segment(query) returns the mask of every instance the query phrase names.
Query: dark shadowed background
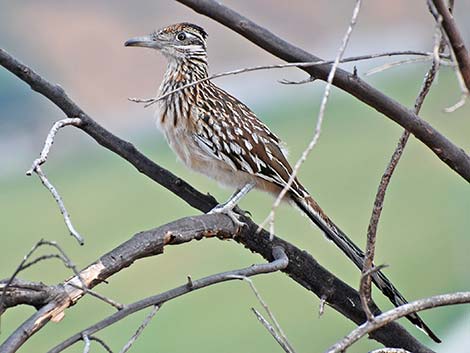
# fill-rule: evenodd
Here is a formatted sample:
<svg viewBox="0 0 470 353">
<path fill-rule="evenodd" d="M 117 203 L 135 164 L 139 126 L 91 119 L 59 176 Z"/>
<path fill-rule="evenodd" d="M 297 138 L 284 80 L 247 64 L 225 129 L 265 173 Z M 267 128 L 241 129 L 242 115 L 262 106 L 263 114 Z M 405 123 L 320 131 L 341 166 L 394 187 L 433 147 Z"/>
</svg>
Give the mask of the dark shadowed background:
<svg viewBox="0 0 470 353">
<path fill-rule="evenodd" d="M 224 27 L 173 1 L 0 1 L 0 45 L 53 82 L 58 82 L 87 113 L 114 133 L 130 141 L 157 162 L 222 201 L 232 192 L 182 167 L 154 127 L 153 109 L 127 101 L 127 97 L 154 97 L 166 65 L 163 56 L 148 50 L 123 47 L 124 40 L 175 22 L 188 21 L 202 25 L 209 33 L 209 59 L 211 73 L 280 61 Z M 77 229 L 87 240 L 82 248 L 68 235 L 56 204 L 37 178 L 24 176 L 54 121 L 65 116 L 49 102 L 4 70 L 0 68 L 0 213 L 1 235 L 0 278 L 8 277 L 28 250 L 40 238 L 59 241 L 80 269 L 137 232 L 198 212 L 72 127 L 60 132 L 45 170 L 63 197 Z M 394 176 L 388 192 L 378 234 L 377 262 L 391 265 L 385 271 L 409 300 L 468 288 L 470 259 L 470 195 L 468 184 L 419 142 L 412 139 Z M 329 215 L 362 247 L 378 182 L 402 130 L 395 124 L 353 98 L 335 89 L 328 107 L 320 141 L 299 176 Z M 231 282 L 204 289 L 165 304 L 133 348 L 134 352 L 280 352 L 279 347 L 251 313 L 250 307 L 259 305 L 246 283 Z M 295 162 L 313 134 L 324 82 L 285 87 L 276 81 L 304 79 L 306 75 L 296 68 L 249 73 L 220 79 L 215 82 L 248 104 L 289 146 L 291 163 Z M 230 241 L 206 240 L 167 249 L 165 255 L 142 260 L 96 289 L 121 302 L 129 302 L 183 284 L 188 274 L 194 278 L 255 263 L 263 260 Z M 353 1 L 225 1 L 223 2 L 290 41 L 322 57 L 333 59 L 351 15 Z M 355 326 L 328 307 L 321 319 L 318 315 L 319 300 L 281 273 L 253 279 L 298 352 L 321 352 Z M 346 56 L 409 49 L 431 51 L 435 26 L 424 1 L 365 1 Z M 277 216 L 276 233 L 312 253 L 323 265 L 357 288 L 360 272 L 295 210 L 283 205 Z M 459 100 L 460 93 L 452 70 L 444 66 L 420 114 L 463 149 L 470 150 L 470 105 L 448 115 L 441 111 Z M 62 322 L 49 325 L 25 345 L 22 352 L 43 352 L 68 336 L 111 313 L 112 309 L 88 296 L 67 312 Z M 470 352 L 470 310 L 465 306 L 426 311 L 422 316 L 444 341 L 438 352 Z M 411 108 L 429 63 L 409 64 L 371 76 L 366 80 Z M 117 352 L 138 326 L 146 313 L 139 313 L 100 334 Z M 21 274 L 22 278 L 58 284 L 71 273 L 53 259 Z M 242 207 L 251 211 L 256 222 L 263 221 L 273 200 L 255 191 L 242 201 Z M 0 340 L 4 340 L 16 326 L 32 313 L 32 307 L 9 310 L 2 318 Z M 455 14 L 467 43 L 470 36 L 470 1 L 456 1 Z M 357 64 L 359 74 L 395 58 Z M 374 342 L 364 340 L 349 351 L 362 352 L 378 347 Z M 412 333 L 431 346 L 430 340 L 405 322 Z M 391 305 L 378 293 L 373 294 L 384 310 Z M 83 348 L 79 343 L 69 351 L 81 352 Z"/>
</svg>

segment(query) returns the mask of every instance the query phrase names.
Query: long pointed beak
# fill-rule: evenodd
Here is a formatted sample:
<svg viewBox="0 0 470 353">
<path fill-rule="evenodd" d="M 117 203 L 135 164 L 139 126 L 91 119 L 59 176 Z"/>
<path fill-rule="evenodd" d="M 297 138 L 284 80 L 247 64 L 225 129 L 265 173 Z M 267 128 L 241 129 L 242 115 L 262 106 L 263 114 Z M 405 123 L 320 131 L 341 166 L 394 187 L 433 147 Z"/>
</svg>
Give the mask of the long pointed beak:
<svg viewBox="0 0 470 353">
<path fill-rule="evenodd" d="M 128 40 L 123 44 L 127 47 L 130 46 L 141 47 L 145 47 L 158 49 L 160 47 L 158 41 L 156 41 L 150 36 L 141 36 L 139 37 L 135 37 Z"/>
</svg>

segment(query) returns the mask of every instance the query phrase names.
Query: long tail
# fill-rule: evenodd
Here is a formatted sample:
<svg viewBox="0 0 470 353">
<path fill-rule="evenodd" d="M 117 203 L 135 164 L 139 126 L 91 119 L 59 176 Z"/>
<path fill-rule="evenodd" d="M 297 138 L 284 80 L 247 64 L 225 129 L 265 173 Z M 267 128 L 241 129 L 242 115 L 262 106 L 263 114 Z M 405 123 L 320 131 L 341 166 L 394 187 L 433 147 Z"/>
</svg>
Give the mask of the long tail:
<svg viewBox="0 0 470 353">
<path fill-rule="evenodd" d="M 291 192 L 291 198 L 296 205 L 322 230 L 328 239 L 335 243 L 338 248 L 340 248 L 347 257 L 354 262 L 357 267 L 362 270 L 365 256 L 362 250 L 357 246 L 330 220 L 311 196 L 300 197 Z M 391 282 L 380 270 L 372 274 L 372 279 L 375 284 L 381 291 L 396 307 L 407 303 L 406 299 L 400 293 Z M 414 313 L 407 316 L 408 320 L 425 333 L 436 342 L 440 343 L 441 341 L 422 320 L 417 314 Z"/>
</svg>

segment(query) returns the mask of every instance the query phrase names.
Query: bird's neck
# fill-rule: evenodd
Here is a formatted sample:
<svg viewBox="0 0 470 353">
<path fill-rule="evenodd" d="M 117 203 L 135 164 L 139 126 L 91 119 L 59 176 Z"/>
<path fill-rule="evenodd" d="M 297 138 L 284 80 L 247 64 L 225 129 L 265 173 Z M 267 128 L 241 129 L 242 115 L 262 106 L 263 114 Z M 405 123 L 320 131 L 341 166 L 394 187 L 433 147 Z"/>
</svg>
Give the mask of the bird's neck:
<svg viewBox="0 0 470 353">
<path fill-rule="evenodd" d="M 169 61 L 165 75 L 159 93 L 164 94 L 185 85 L 208 77 L 208 67 L 206 57 L 201 57 L 190 58 L 174 59 Z"/>
</svg>

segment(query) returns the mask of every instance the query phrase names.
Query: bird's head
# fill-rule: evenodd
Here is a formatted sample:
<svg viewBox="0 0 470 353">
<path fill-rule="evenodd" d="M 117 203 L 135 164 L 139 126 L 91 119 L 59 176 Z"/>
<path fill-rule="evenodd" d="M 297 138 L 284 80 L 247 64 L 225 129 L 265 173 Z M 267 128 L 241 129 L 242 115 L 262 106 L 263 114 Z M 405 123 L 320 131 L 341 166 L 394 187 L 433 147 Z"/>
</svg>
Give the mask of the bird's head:
<svg viewBox="0 0 470 353">
<path fill-rule="evenodd" d="M 126 41 L 124 45 L 128 46 L 145 47 L 160 50 L 168 59 L 172 60 L 188 59 L 196 57 L 206 57 L 206 42 L 207 34 L 204 29 L 199 26 L 189 23 L 179 23 L 159 29 L 147 36 L 135 37 Z"/>
</svg>

